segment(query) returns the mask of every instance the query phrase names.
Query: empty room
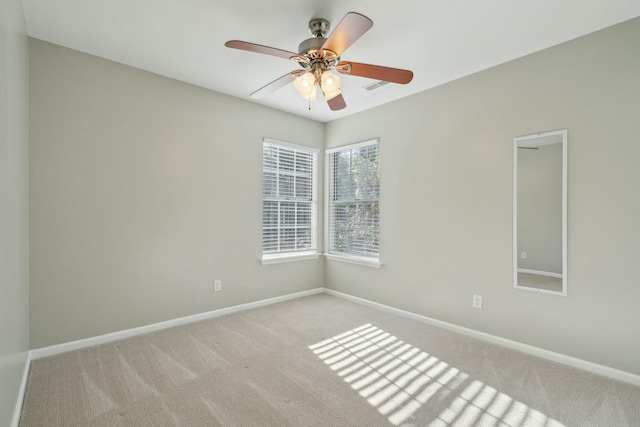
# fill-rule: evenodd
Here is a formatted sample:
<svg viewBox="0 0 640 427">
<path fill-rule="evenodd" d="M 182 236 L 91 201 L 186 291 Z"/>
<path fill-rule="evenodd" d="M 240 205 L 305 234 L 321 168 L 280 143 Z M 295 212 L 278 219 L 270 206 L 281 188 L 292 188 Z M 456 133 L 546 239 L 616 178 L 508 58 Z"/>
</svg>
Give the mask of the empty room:
<svg viewBox="0 0 640 427">
<path fill-rule="evenodd" d="M 0 427 L 213 426 L 640 426 L 640 278 L 635 269 L 640 257 L 640 8 L 638 0 L 391 2 L 281 0 L 87 1 L 0 0 Z"/>
</svg>

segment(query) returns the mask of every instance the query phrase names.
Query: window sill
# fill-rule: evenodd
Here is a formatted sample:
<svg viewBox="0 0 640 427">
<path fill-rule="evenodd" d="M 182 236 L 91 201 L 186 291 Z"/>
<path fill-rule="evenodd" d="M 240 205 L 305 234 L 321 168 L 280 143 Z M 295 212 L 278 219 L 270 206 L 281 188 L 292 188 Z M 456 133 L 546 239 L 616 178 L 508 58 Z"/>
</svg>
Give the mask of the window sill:
<svg viewBox="0 0 640 427">
<path fill-rule="evenodd" d="M 361 257 L 335 254 L 325 253 L 324 255 L 326 259 L 336 261 L 354 264 L 375 268 L 381 268 L 382 264 L 378 259 L 374 259 L 365 257 Z"/>
<path fill-rule="evenodd" d="M 283 263 L 300 261 L 316 259 L 321 255 L 315 252 L 301 252 L 299 253 L 282 254 L 272 255 L 266 255 L 261 258 L 260 261 L 262 265 L 266 265 Z"/>
</svg>

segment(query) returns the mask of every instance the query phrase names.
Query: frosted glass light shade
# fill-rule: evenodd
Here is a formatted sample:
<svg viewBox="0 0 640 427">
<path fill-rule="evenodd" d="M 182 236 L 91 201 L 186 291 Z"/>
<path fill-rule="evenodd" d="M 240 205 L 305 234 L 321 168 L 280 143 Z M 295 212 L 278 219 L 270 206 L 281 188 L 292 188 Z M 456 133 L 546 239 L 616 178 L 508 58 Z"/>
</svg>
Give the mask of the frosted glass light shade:
<svg viewBox="0 0 640 427">
<path fill-rule="evenodd" d="M 341 81 L 340 77 L 334 74 L 329 71 L 325 71 L 321 76 L 321 80 L 320 84 L 326 100 L 330 100 L 341 93 L 340 89 Z"/>
<path fill-rule="evenodd" d="M 309 72 L 307 72 L 297 77 L 294 81 L 294 85 L 300 96 L 306 99 L 315 100 L 316 88 L 316 80 L 313 74 Z"/>
</svg>

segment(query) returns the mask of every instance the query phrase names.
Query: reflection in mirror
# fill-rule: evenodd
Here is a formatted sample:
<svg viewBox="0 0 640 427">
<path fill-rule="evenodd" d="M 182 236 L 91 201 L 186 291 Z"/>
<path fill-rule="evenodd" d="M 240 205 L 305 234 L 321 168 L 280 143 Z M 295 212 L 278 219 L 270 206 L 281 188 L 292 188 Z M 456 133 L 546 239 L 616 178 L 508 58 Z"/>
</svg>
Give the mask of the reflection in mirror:
<svg viewBox="0 0 640 427">
<path fill-rule="evenodd" d="M 514 138 L 514 204 L 513 208 L 514 238 L 514 284 L 515 288 L 559 295 L 567 295 L 567 250 L 566 227 L 567 187 L 567 130 L 549 132 Z"/>
</svg>

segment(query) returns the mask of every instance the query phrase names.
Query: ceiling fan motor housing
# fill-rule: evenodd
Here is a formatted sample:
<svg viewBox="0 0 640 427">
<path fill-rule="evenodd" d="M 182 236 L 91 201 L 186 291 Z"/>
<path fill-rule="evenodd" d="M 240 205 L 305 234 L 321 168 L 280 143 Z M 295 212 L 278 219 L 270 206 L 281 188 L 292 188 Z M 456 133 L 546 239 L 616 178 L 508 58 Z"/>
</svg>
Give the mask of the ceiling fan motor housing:
<svg viewBox="0 0 640 427">
<path fill-rule="evenodd" d="M 298 47 L 298 51 L 300 55 L 306 55 L 310 52 L 316 51 L 320 51 L 326 40 L 326 38 L 321 37 L 319 38 L 310 38 L 303 41 Z"/>
<path fill-rule="evenodd" d="M 326 19 L 316 18 L 309 21 L 309 31 L 313 37 L 305 40 L 298 46 L 298 52 L 301 57 L 299 63 L 304 69 L 317 71 L 320 70 L 325 70 L 336 65 L 339 59 L 337 54 L 329 50 L 323 50 L 322 48 L 326 41 L 326 36 L 330 27 L 330 23 Z"/>
<path fill-rule="evenodd" d="M 339 57 L 333 52 L 322 48 L 326 41 L 326 38 L 322 37 L 314 37 L 303 41 L 298 48 L 299 55 L 307 59 L 303 61 L 299 61 L 299 64 L 305 69 L 310 69 L 321 68 L 325 70 L 329 68 L 333 68 L 339 62 Z"/>
</svg>

